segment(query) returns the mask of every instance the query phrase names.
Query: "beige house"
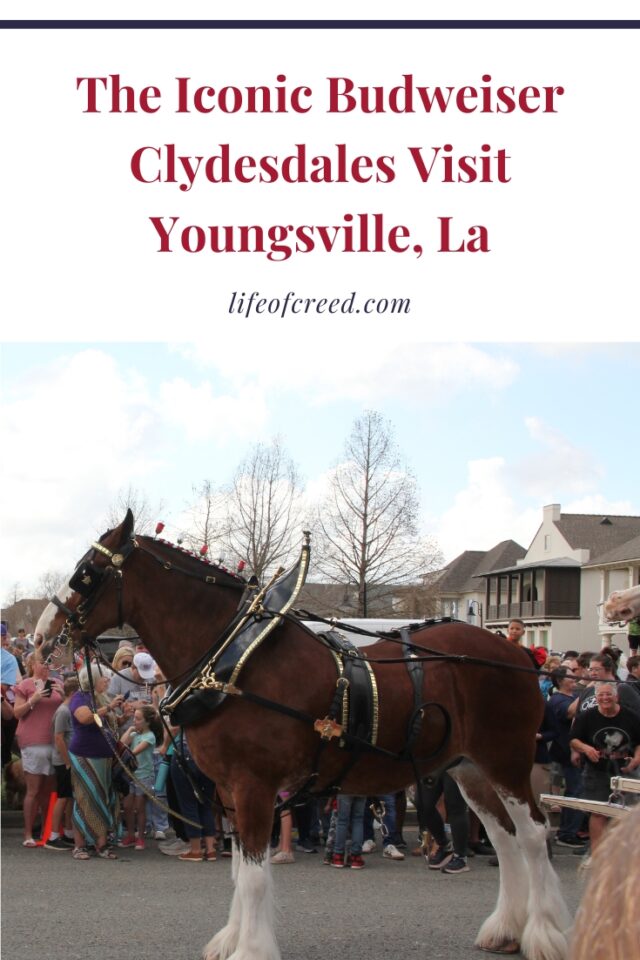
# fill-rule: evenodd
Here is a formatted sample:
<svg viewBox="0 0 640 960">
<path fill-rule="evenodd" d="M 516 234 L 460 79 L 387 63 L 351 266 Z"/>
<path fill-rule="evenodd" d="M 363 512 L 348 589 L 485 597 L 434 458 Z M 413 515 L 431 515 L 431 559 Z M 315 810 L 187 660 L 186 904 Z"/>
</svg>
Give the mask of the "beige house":
<svg viewBox="0 0 640 960">
<path fill-rule="evenodd" d="M 490 571 L 498 567 L 513 565 L 526 554 L 525 548 L 511 539 L 499 543 L 488 551 L 465 551 L 444 568 L 435 578 L 434 585 L 438 599 L 437 615 L 464 620 L 478 626 L 485 626 L 488 612 L 486 606 L 486 588 L 482 577 Z"/>
<path fill-rule="evenodd" d="M 619 624 L 613 625 L 605 622 L 602 617 L 603 603 L 612 591 L 619 589 L 623 590 L 640 583 L 640 534 L 590 560 L 582 569 L 582 593 L 585 603 L 598 608 L 598 635 L 601 643 L 606 644 L 613 642 L 627 652 L 627 626 Z"/>
<path fill-rule="evenodd" d="M 493 630 L 504 630 L 513 616 L 522 619 L 526 627 L 525 643 L 529 646 L 540 645 L 559 651 L 570 649 L 593 650 L 612 640 L 626 649 L 625 630 L 604 624 L 601 617 L 602 604 L 611 590 L 638 583 L 640 567 L 640 517 L 563 513 L 559 504 L 544 506 L 542 522 L 527 551 L 510 564 L 500 564 L 473 574 L 473 580 L 480 576 L 477 589 L 485 612 L 484 625 Z"/>
</svg>

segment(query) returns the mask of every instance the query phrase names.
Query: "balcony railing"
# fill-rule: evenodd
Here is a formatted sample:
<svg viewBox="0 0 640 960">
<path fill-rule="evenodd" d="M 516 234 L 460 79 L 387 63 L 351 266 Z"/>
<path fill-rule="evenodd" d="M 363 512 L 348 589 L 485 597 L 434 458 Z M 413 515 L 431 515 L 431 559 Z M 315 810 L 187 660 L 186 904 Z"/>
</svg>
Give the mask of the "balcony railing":
<svg viewBox="0 0 640 960">
<path fill-rule="evenodd" d="M 487 621 L 502 620 L 515 617 L 525 619 L 535 617 L 557 617 L 576 618 L 580 616 L 579 600 L 551 600 L 523 601 L 518 603 L 502 604 L 489 604 L 487 612 Z"/>
</svg>

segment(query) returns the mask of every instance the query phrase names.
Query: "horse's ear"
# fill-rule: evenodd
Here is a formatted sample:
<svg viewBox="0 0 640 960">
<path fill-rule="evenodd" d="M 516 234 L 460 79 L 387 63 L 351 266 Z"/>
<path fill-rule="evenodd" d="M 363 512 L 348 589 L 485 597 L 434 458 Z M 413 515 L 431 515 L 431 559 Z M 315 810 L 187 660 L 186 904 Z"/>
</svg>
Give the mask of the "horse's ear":
<svg viewBox="0 0 640 960">
<path fill-rule="evenodd" d="M 134 515 L 129 507 L 121 527 L 121 542 L 123 543 L 130 539 L 133 533 L 134 527 Z"/>
</svg>

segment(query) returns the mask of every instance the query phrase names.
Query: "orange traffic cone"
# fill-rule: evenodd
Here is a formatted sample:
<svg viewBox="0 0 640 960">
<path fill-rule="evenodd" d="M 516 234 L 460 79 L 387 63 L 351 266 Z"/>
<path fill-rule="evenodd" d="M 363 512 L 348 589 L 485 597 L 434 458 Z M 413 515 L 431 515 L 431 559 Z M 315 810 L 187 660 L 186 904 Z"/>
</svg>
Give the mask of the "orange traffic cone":
<svg viewBox="0 0 640 960">
<path fill-rule="evenodd" d="M 38 846 L 44 846 L 49 839 L 51 832 L 54 808 L 56 801 L 57 803 L 58 796 L 56 791 L 52 791 L 46 816 L 42 829 L 41 838 L 37 843 Z"/>
</svg>

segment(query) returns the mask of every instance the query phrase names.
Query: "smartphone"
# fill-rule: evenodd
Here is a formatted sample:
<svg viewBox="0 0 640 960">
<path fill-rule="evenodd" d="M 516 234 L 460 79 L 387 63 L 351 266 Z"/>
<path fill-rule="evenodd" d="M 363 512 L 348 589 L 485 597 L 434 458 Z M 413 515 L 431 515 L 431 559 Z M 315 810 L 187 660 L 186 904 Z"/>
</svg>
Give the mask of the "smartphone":
<svg viewBox="0 0 640 960">
<path fill-rule="evenodd" d="M 50 678 L 45 681 L 43 689 L 43 696 L 51 696 L 53 686 L 53 682 Z"/>
<path fill-rule="evenodd" d="M 125 701 L 130 698 L 131 692 L 131 691 L 127 691 L 123 696 L 123 701 Z"/>
</svg>

